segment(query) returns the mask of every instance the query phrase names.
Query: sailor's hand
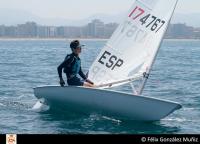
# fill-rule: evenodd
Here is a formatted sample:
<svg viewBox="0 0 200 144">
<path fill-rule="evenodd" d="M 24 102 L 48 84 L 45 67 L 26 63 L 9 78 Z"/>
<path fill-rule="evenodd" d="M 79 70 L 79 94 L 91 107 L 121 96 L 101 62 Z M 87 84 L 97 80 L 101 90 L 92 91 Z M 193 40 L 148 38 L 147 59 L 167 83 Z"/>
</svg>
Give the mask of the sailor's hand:
<svg viewBox="0 0 200 144">
<path fill-rule="evenodd" d="M 88 79 L 85 81 L 91 84 L 94 85 L 94 83 Z"/>
<path fill-rule="evenodd" d="M 60 84 L 63 88 L 65 84 L 65 83 L 63 79 L 61 78 L 60 80 Z"/>
</svg>

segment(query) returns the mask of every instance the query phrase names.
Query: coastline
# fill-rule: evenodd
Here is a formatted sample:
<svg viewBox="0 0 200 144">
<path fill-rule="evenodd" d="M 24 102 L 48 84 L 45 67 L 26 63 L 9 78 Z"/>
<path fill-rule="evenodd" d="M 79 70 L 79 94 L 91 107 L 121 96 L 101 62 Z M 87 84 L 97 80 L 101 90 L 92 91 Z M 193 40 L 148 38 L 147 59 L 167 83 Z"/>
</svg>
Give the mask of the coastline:
<svg viewBox="0 0 200 144">
<path fill-rule="evenodd" d="M 110 39 L 92 38 L 0 38 L 0 41 L 27 41 L 25 40 L 32 41 L 71 41 L 75 39 L 77 39 L 83 41 L 107 41 Z M 165 41 L 200 41 L 200 39 L 162 39 Z"/>
<path fill-rule="evenodd" d="M 86 39 L 88 38 L 0 38 L 0 41 L 23 41 L 27 40 L 32 41 L 40 41 L 38 40 L 45 41 L 70 41 L 76 39 L 83 41 L 106 41 L 110 39 L 91 38 Z"/>
</svg>

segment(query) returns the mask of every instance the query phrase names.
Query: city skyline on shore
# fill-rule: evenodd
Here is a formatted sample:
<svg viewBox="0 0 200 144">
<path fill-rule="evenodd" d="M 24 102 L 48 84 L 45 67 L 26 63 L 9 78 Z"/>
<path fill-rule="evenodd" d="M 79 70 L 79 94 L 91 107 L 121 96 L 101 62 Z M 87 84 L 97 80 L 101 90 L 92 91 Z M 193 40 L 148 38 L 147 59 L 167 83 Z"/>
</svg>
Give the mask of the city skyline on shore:
<svg viewBox="0 0 200 144">
<path fill-rule="evenodd" d="M 16 26 L 12 26 L 0 25 L 0 38 L 73 38 L 94 39 L 94 38 L 101 39 L 106 39 L 110 38 L 112 34 L 118 26 L 120 24 L 116 23 L 105 23 L 98 19 L 95 19 L 86 25 L 80 26 L 52 26 L 38 25 L 37 23 L 33 22 L 27 22 L 24 24 L 19 24 Z M 176 24 L 170 24 L 166 34 L 165 33 L 165 38 L 172 39 L 176 38 L 181 39 L 200 39 L 200 27 L 194 28 L 196 27 L 189 26 L 183 23 L 180 23 Z"/>
</svg>

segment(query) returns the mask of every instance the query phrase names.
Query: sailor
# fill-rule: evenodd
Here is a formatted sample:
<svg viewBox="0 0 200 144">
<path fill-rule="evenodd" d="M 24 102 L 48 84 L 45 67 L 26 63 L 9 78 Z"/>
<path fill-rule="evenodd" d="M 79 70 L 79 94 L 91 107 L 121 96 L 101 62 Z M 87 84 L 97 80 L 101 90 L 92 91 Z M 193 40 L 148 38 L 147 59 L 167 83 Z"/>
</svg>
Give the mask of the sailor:
<svg viewBox="0 0 200 144">
<path fill-rule="evenodd" d="M 71 42 L 70 47 L 72 51 L 72 53 L 66 56 L 65 60 L 58 66 L 57 71 L 58 69 L 58 73 L 60 80 L 60 84 L 62 87 L 66 84 L 65 83 L 62 76 L 62 71 L 64 68 L 64 73 L 66 74 L 67 78 L 67 82 L 69 86 L 81 86 L 90 87 L 94 87 L 94 83 L 87 79 L 86 75 L 83 72 L 81 66 L 81 59 L 79 57 L 81 50 L 84 45 L 80 45 L 80 42 L 77 40 L 75 40 Z M 78 73 L 83 79 L 83 81 L 77 77 Z"/>
</svg>

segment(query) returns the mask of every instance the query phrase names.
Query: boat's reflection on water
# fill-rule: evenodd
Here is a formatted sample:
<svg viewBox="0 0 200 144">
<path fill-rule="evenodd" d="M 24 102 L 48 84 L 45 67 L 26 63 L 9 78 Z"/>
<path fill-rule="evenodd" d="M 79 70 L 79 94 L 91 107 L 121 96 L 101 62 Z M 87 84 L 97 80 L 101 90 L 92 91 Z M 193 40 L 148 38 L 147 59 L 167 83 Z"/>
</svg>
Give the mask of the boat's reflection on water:
<svg viewBox="0 0 200 144">
<path fill-rule="evenodd" d="M 57 129 L 56 127 L 56 132 L 62 134 L 167 134 L 180 133 L 180 127 L 171 125 L 164 121 L 145 122 L 129 120 L 120 120 L 94 113 L 89 115 L 75 112 L 71 111 L 63 111 L 53 110 L 49 110 L 41 113 L 41 120 L 56 123 Z"/>
</svg>

